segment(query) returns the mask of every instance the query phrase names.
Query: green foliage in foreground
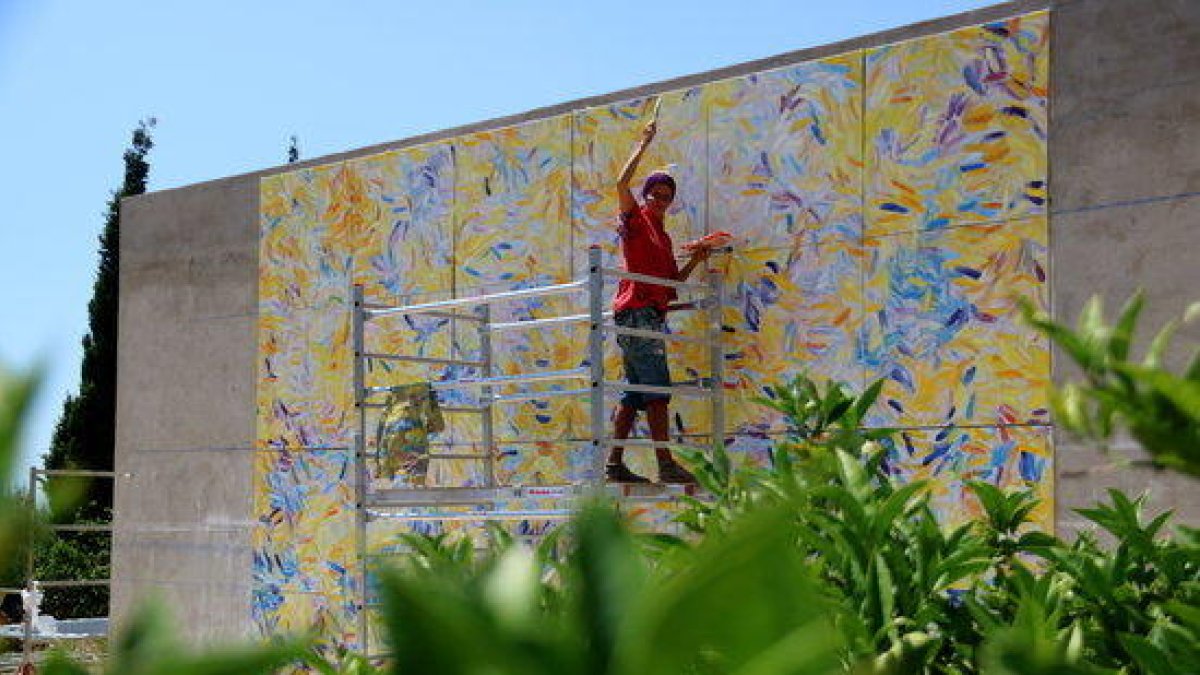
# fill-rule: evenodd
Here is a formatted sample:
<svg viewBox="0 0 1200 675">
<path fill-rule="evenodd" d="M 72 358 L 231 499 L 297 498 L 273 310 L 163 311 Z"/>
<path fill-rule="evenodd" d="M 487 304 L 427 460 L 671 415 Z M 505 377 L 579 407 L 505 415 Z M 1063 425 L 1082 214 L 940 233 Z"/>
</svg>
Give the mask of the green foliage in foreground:
<svg viewBox="0 0 1200 675">
<path fill-rule="evenodd" d="M 27 517 L 27 509 L 23 497 L 11 489 L 14 464 L 17 458 L 23 426 L 41 378 L 38 373 L 20 374 L 9 372 L 0 363 L 0 573 L 14 568 L 21 560 L 13 554 L 23 542 L 28 540 L 30 524 Z"/>
<path fill-rule="evenodd" d="M 469 546 L 442 538 L 413 538 L 417 553 L 406 568 L 388 573 L 382 586 L 397 673 L 660 673 L 1200 673 L 1200 597 L 1200 546 L 1193 531 L 1163 537 L 1168 515 L 1145 521 L 1141 503 L 1114 491 L 1109 502 L 1081 512 L 1118 543 L 1107 549 L 1089 534 L 1070 545 L 1031 529 L 1027 520 L 1036 503 L 1030 491 L 1004 492 L 986 483 L 969 484 L 987 518 L 951 530 L 938 526 L 924 484 L 898 485 L 887 472 L 887 440 L 857 430 L 878 386 L 855 398 L 836 386 L 822 388 L 800 379 L 772 400 L 791 418 L 796 434 L 776 448 L 773 466 L 762 471 L 733 467 L 719 454 L 694 465 L 715 498 L 692 501 L 682 519 L 694 532 L 688 539 L 632 536 L 608 508 L 593 505 L 572 525 L 568 555 L 561 558 L 501 543 L 493 553 L 477 556 Z"/>
<path fill-rule="evenodd" d="M 1079 512 L 1116 542 L 1108 546 L 1089 533 L 1069 544 L 1031 529 L 1027 518 L 1037 504 L 1031 491 L 1004 492 L 983 482 L 968 485 L 987 517 L 950 530 L 935 521 L 924 484 L 897 483 L 888 469 L 890 441 L 885 432 L 861 430 L 861 421 L 879 393 L 878 383 L 857 396 L 798 377 L 765 402 L 786 414 L 795 433 L 776 446 L 770 468 L 738 468 L 721 452 L 691 460 L 711 499 L 689 501 L 680 519 L 691 531 L 687 537 L 635 535 L 612 504 L 590 504 L 557 539 L 531 550 L 496 532 L 493 550 L 478 552 L 462 540 L 415 537 L 405 566 L 383 573 L 380 588 L 390 660 L 383 671 L 353 655 L 337 663 L 324 663 L 303 643 L 205 655 L 187 655 L 152 609 L 146 610 L 113 645 L 107 673 L 263 673 L 302 664 L 321 673 L 539 673 L 856 674 L 959 673 L 1200 673 L 1200 532 L 1168 530 L 1170 514 L 1144 518 L 1144 500 L 1113 491 L 1106 502 Z M 1073 395 L 1087 402 L 1070 424 L 1101 438 L 1124 425 L 1164 464 L 1190 472 L 1196 446 L 1177 440 L 1196 432 L 1187 393 L 1193 368 L 1169 381 L 1149 372 L 1166 372 L 1153 360 L 1141 370 L 1123 365 L 1137 309 L 1124 312 L 1117 328 L 1102 331 L 1091 318 L 1092 338 L 1075 337 L 1088 379 Z M 0 420 L 12 420 L 24 389 L 4 382 Z M 60 657 L 45 672 L 78 674 L 82 669 Z M 14 426 L 0 426 L 0 450 Z M 1070 339 L 1043 322 L 1057 341 Z M 1118 404 L 1116 391 L 1136 400 Z"/>
<path fill-rule="evenodd" d="M 1155 335 L 1141 361 L 1130 358 L 1138 321 L 1144 305 L 1140 292 L 1127 302 L 1114 324 L 1106 324 L 1100 299 L 1093 297 L 1084 308 L 1074 330 L 1024 306 L 1027 320 L 1047 334 L 1082 371 L 1084 381 L 1065 385 L 1055 391 L 1052 402 L 1058 424 L 1102 443 L 1107 442 L 1117 428 L 1126 428 L 1158 465 L 1200 477 L 1200 350 L 1196 351 L 1181 372 L 1174 372 L 1163 363 L 1180 321 L 1171 320 Z M 1181 321 L 1188 322 L 1200 316 L 1200 302 L 1190 306 Z"/>
</svg>

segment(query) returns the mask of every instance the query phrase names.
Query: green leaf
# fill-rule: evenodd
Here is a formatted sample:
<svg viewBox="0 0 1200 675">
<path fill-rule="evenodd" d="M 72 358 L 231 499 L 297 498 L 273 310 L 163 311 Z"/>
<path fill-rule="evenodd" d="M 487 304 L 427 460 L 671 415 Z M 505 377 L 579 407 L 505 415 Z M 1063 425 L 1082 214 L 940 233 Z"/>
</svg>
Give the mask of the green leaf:
<svg viewBox="0 0 1200 675">
<path fill-rule="evenodd" d="M 841 420 L 853 403 L 853 399 L 843 399 L 834 404 L 825 416 L 826 423 L 835 423 Z"/>
<path fill-rule="evenodd" d="M 1117 636 L 1121 645 L 1142 671 L 1148 675 L 1174 675 L 1179 672 L 1173 665 L 1169 656 L 1143 636 L 1129 633 L 1121 633 Z"/>
<path fill-rule="evenodd" d="M 898 517 L 907 510 L 911 502 L 928 488 L 928 483 L 924 481 L 915 481 L 905 485 L 889 496 L 880 507 L 875 517 L 874 533 L 876 538 L 880 537 L 891 528 Z"/>
<path fill-rule="evenodd" d="M 1007 504 L 1004 494 L 999 488 L 987 482 L 974 480 L 967 481 L 966 485 L 979 501 L 994 529 L 1001 531 L 1006 530 L 1007 516 L 1005 508 Z"/>
<path fill-rule="evenodd" d="M 578 543 L 574 553 L 573 572 L 578 590 L 579 616 L 582 621 L 587 648 L 586 661 L 595 665 L 597 672 L 603 672 L 615 656 L 617 642 L 647 583 L 647 572 L 628 534 L 613 505 L 597 502 L 585 506 L 574 521 Z"/>
<path fill-rule="evenodd" d="M 1103 318 L 1103 303 L 1099 295 L 1093 295 L 1085 303 L 1078 318 L 1076 331 L 1088 344 L 1095 344 L 1103 341 L 1107 330 Z"/>
<path fill-rule="evenodd" d="M 791 675 L 825 675 L 835 672 L 835 663 L 832 658 L 828 631 L 814 630 L 807 624 L 793 630 L 752 657 L 738 669 L 732 671 L 732 675 L 777 675 L 781 673 L 787 673 Z"/>
<path fill-rule="evenodd" d="M 1138 318 L 1144 306 L 1144 295 L 1140 289 L 1129 299 L 1120 314 L 1109 341 L 1108 348 L 1108 355 L 1116 361 L 1123 361 L 1127 359 Z"/>
<path fill-rule="evenodd" d="M 1183 414 L 1191 418 L 1196 424 L 1200 424 L 1200 383 L 1178 377 L 1160 369 L 1130 364 L 1118 364 L 1118 369 L 1146 383 L 1180 409 Z"/>
<path fill-rule="evenodd" d="M 1200 302 L 1193 302 L 1188 305 L 1183 314 L 1183 323 L 1191 323 L 1200 318 Z"/>
<path fill-rule="evenodd" d="M 841 640 L 827 619 L 826 607 L 803 559 L 791 541 L 779 533 L 788 531 L 794 516 L 794 505 L 782 505 L 747 513 L 722 537 L 705 540 L 688 566 L 646 585 L 636 606 L 624 615 L 618 659 L 608 672 L 619 674 L 706 672 L 737 672 L 742 668 L 761 673 L 765 663 L 802 658 L 807 672 L 831 672 L 836 666 Z M 720 657 L 707 671 L 696 660 L 706 654 Z M 795 654 L 794 647 L 803 642 L 811 651 L 807 657 Z"/>
<path fill-rule="evenodd" d="M 847 488 L 856 499 L 863 500 L 870 491 L 870 480 L 859 458 L 851 455 L 839 447 L 835 450 L 839 468 L 839 472 Z"/>
<path fill-rule="evenodd" d="M 1200 382 L 1200 348 L 1193 353 L 1188 366 L 1185 368 L 1183 378 L 1191 382 Z"/>
<path fill-rule="evenodd" d="M 865 417 L 871 406 L 875 403 L 879 396 L 885 383 L 884 378 L 879 378 L 870 384 L 856 400 L 852 409 L 852 417 L 855 422 L 861 421 Z"/>
<path fill-rule="evenodd" d="M 886 561 L 881 554 L 876 553 L 874 560 L 874 575 L 876 579 L 875 585 L 879 594 L 879 606 L 881 622 L 879 626 L 891 625 L 891 619 L 895 613 L 895 596 L 896 590 L 892 573 Z"/>
<path fill-rule="evenodd" d="M 1142 365 L 1148 368 L 1160 368 L 1162 365 L 1162 359 L 1179 325 L 1177 321 L 1172 320 L 1165 324 L 1152 341 L 1145 357 Z"/>
<path fill-rule="evenodd" d="M 0 480 L 4 481 L 3 485 L 8 485 L 11 475 L 25 421 L 42 378 L 41 369 L 38 368 L 27 374 L 21 375 L 12 374 L 0 367 Z"/>
</svg>

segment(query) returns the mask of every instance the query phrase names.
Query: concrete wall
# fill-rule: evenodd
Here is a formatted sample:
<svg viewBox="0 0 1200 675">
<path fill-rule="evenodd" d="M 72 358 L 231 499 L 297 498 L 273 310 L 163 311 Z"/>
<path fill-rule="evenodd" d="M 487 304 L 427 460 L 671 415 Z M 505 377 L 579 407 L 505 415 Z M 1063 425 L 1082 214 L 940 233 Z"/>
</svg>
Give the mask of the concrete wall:
<svg viewBox="0 0 1200 675">
<path fill-rule="evenodd" d="M 171 606 L 187 635 L 200 641 L 247 634 L 251 584 L 250 525 L 255 380 L 253 367 L 257 305 L 257 179 L 243 177 L 129 199 L 122 206 L 120 335 L 116 470 L 127 475 L 119 480 L 115 497 L 113 616 L 117 623 L 125 619 L 132 604 L 151 595 Z"/>
<path fill-rule="evenodd" d="M 1143 341 L 1200 296 L 1200 75 L 1200 3 L 1195 0 L 1059 0 L 1052 5 L 1052 73 L 1050 154 L 1052 291 L 1055 315 L 1073 320 L 1092 293 L 1102 295 L 1111 315 L 1139 287 L 1146 291 L 1148 301 L 1142 324 Z M 1096 502 L 1110 486 L 1137 493 L 1148 489 L 1155 508 L 1175 508 L 1183 522 L 1200 524 L 1200 501 L 1195 480 L 1143 466 L 1121 466 L 1061 432 L 1056 432 L 1058 533 L 1067 537 L 1084 524 L 1072 510 Z M 1176 364 L 1200 342 L 1200 325 L 1186 326 L 1177 337 Z M 1062 357 L 1055 355 L 1055 380 L 1073 375 Z M 1113 448 L 1136 460 L 1145 460 L 1131 443 L 1123 442 Z"/>
<path fill-rule="evenodd" d="M 251 482 L 254 439 L 258 178 L 284 168 L 135 197 L 123 203 L 117 471 L 129 474 L 117 484 L 113 616 L 119 624 L 137 600 L 156 594 L 172 606 L 188 637 L 200 641 L 248 634 L 251 626 Z M 1145 324 L 1153 328 L 1200 296 L 1200 268 L 1193 261 L 1198 239 L 1193 226 L 1200 214 L 1200 66 L 1200 4 L 1193 0 L 1058 0 L 1052 6 L 1051 244 L 1054 303 L 1059 316 L 1073 317 L 1089 294 L 1100 291 L 1114 305 L 1140 284 L 1151 298 Z M 1047 2 L 1021 1 L 751 63 L 306 162 L 312 165 L 494 127 L 940 31 L 1045 7 Z M 1200 505 L 1186 480 L 1145 469 L 1119 469 L 1062 435 L 1057 440 L 1059 530 L 1067 535 L 1080 525 L 1069 508 L 1089 503 L 1110 483 L 1131 490 L 1152 489 L 1156 505 L 1175 505 L 1193 525 L 1200 521 Z M 1194 328 L 1181 334 L 1181 342 L 1198 341 Z M 1056 358 L 1056 374 L 1068 372 Z"/>
</svg>

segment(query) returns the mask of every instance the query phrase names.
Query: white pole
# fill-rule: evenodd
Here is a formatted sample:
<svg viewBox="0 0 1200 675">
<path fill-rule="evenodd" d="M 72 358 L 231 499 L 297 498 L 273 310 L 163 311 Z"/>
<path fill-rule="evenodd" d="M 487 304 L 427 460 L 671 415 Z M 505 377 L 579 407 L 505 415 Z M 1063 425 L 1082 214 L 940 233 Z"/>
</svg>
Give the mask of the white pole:
<svg viewBox="0 0 1200 675">
<path fill-rule="evenodd" d="M 723 328 L 724 287 L 722 274 L 717 270 L 709 270 L 709 277 L 711 296 L 711 301 L 708 309 L 709 313 L 708 335 L 710 351 L 710 370 L 712 394 L 712 437 L 714 453 L 719 448 L 723 451 L 724 445 L 725 423 L 723 375 L 724 367 Z"/>
<path fill-rule="evenodd" d="M 591 400 L 590 411 L 593 460 L 593 469 L 595 473 L 595 485 L 598 492 L 603 489 L 605 478 L 605 449 L 601 441 L 605 436 L 606 412 L 605 408 L 604 343 L 603 323 L 604 319 L 603 302 L 602 250 L 597 244 L 589 247 L 588 290 L 589 311 L 591 316 L 589 338 L 589 357 L 591 388 Z"/>
<path fill-rule="evenodd" d="M 352 382 L 357 419 L 353 436 L 355 470 L 355 515 L 360 594 L 358 606 L 359 614 L 358 620 L 359 640 L 364 656 L 370 653 L 368 637 L 369 625 L 368 607 L 369 585 L 367 526 L 367 501 L 369 482 L 365 442 L 366 413 L 365 400 L 365 374 L 364 369 L 365 355 L 364 298 L 363 286 L 357 284 L 352 286 L 352 347 L 354 356 Z"/>
<path fill-rule="evenodd" d="M 493 387 L 485 384 L 481 389 L 481 403 L 484 409 L 484 413 L 482 417 L 482 432 L 485 458 L 486 486 L 491 487 L 496 487 L 496 479 L 494 463 L 494 410 L 495 396 Z M 484 304 L 481 309 L 483 321 L 479 325 L 478 335 L 481 353 L 480 358 L 482 365 L 481 377 L 490 379 L 493 375 L 493 358 L 491 340 L 491 307 Z"/>
</svg>

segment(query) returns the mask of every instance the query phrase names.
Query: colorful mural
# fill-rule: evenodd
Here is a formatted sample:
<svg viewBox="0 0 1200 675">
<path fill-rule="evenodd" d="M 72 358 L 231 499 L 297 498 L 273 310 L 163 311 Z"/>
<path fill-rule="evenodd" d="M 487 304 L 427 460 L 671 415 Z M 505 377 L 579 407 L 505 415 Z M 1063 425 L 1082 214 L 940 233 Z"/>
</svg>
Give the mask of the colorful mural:
<svg viewBox="0 0 1200 675">
<path fill-rule="evenodd" d="M 870 50 L 866 53 L 866 232 L 876 235 L 912 230 L 930 230 L 971 222 L 995 222 L 1022 216 L 1045 213 L 1047 161 L 1046 151 L 1049 56 L 1049 13 L 1041 12 Z"/>
<path fill-rule="evenodd" d="M 859 355 L 869 379 L 884 378 L 887 383 L 873 422 L 886 426 L 927 426 L 953 424 L 1045 424 L 1048 420 L 1049 347 L 1044 337 L 1020 322 L 1017 301 L 1023 297 L 1043 307 L 1047 307 L 1047 220 L 1042 216 L 1003 223 L 965 226 L 878 238 L 868 238 L 864 306 L 867 319 L 860 330 Z"/>
<path fill-rule="evenodd" d="M 1045 309 L 1048 297 L 1046 125 L 1049 15 L 1035 14 L 666 93 L 662 96 L 660 130 L 641 168 L 668 167 L 680 185 L 667 225 L 676 244 L 720 229 L 734 233 L 734 249 L 709 263 L 726 288 L 722 333 L 726 379 L 726 443 L 735 462 L 766 464 L 786 425 L 751 399 L 798 373 L 840 380 L 856 391 L 882 377 L 886 388 L 869 424 L 896 428 L 887 467 L 899 477 L 932 481 L 935 508 L 948 524 L 977 515 L 962 486 L 968 479 L 1034 487 L 1045 500 L 1035 518 L 1051 528 L 1053 461 L 1045 392 L 1049 376 L 1048 345 L 1016 319 L 1019 296 Z M 352 285 L 362 284 L 370 303 L 408 304 L 565 282 L 584 275 L 589 245 L 600 245 L 609 265 L 617 262 L 615 177 L 651 113 L 654 99 L 636 99 L 265 178 L 261 182 L 261 221 L 253 615 L 264 635 L 317 625 L 335 646 L 358 646 L 359 561 L 351 476 L 354 423 L 350 302 Z M 434 437 L 427 486 L 478 486 L 486 481 L 483 453 L 493 451 L 497 476 L 505 484 L 555 485 L 592 479 L 587 399 L 579 395 L 506 403 L 495 419 L 495 449 L 483 448 L 479 415 L 448 411 L 446 430 Z M 481 357 L 478 323 L 470 318 L 425 315 L 374 319 L 365 331 L 368 351 L 473 361 Z M 503 375 L 586 365 L 586 327 L 577 324 L 493 333 L 493 373 Z M 368 386 L 445 381 L 479 374 L 475 366 L 373 360 L 366 374 Z M 372 522 L 366 544 L 373 553 L 396 552 L 406 531 L 479 533 L 478 523 L 402 521 Z M 507 322 L 585 312 L 585 298 L 579 294 L 495 305 L 489 320 Z M 675 400 L 672 431 L 698 445 L 710 440 L 708 402 Z M 678 382 L 703 381 L 711 371 L 704 346 L 671 344 L 672 377 Z M 670 502 L 631 505 L 630 514 L 649 529 L 669 526 Z M 671 330 L 699 336 L 708 319 L 702 312 L 679 312 L 671 318 Z M 504 388 L 505 393 L 573 390 L 584 382 L 565 380 Z M 443 406 L 454 408 L 479 402 L 471 389 L 440 389 Z M 555 523 L 530 520 L 511 524 L 518 536 L 536 537 Z M 634 470 L 655 475 L 650 451 L 629 450 Z M 614 344 L 604 363 L 615 379 L 621 368 Z M 401 472 L 385 486 L 411 485 Z"/>
<path fill-rule="evenodd" d="M 723 81 L 704 87 L 708 108 L 709 146 L 708 150 L 710 229 L 734 233 L 736 247 L 741 250 L 795 248 L 834 238 L 857 240 L 862 234 L 862 118 L 863 92 L 862 53 L 852 52 L 841 56 Z"/>
</svg>

